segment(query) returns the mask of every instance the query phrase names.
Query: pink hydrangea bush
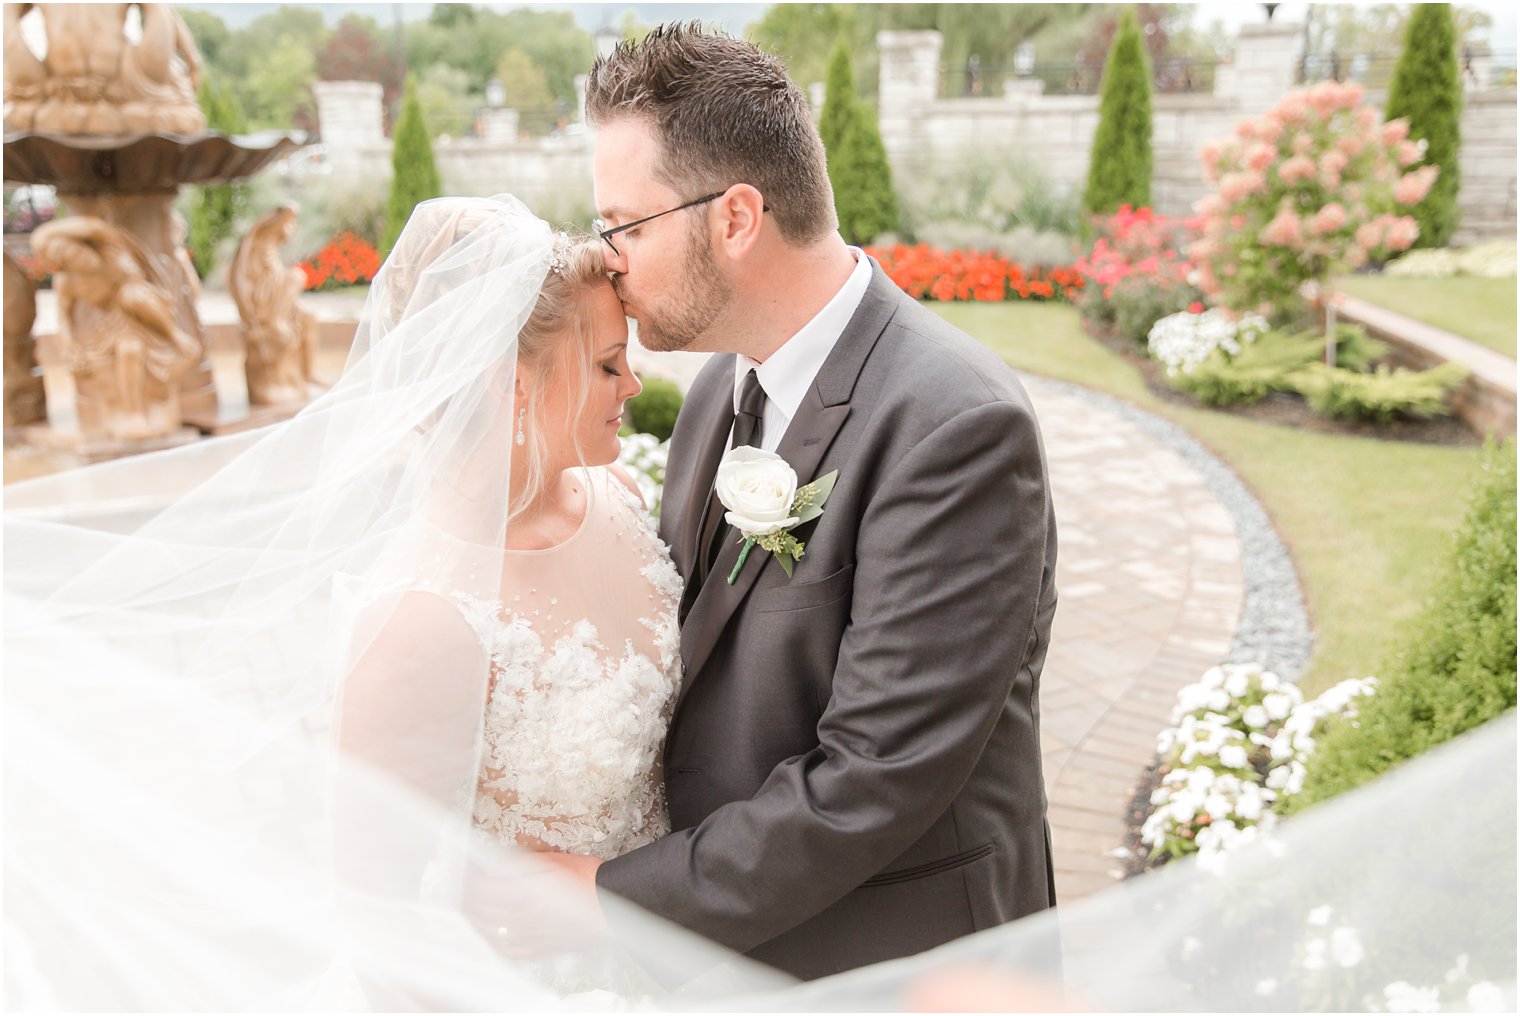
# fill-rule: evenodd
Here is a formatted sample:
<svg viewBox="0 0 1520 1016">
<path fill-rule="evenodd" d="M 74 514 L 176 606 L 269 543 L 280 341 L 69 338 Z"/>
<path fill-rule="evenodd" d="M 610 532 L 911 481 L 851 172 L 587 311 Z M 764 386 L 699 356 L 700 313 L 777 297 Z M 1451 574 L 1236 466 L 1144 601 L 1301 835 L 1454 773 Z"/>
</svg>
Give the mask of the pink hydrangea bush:
<svg viewBox="0 0 1520 1016">
<path fill-rule="evenodd" d="M 1193 280 L 1217 305 L 1284 318 L 1303 311 L 1302 284 L 1314 280 L 1325 292 L 1335 276 L 1409 248 L 1418 236 L 1416 220 L 1406 212 L 1426 197 L 1438 171 L 1435 166 L 1413 167 L 1423 155 L 1423 143 L 1410 142 L 1406 120 L 1382 122 L 1375 108 L 1364 104 L 1361 85 L 1328 81 L 1289 93 L 1261 118 L 1241 120 L 1233 137 L 1205 145 L 1202 155 L 1205 177 L 1216 189 L 1196 204 L 1202 234 L 1188 249 L 1198 268 Z"/>
</svg>

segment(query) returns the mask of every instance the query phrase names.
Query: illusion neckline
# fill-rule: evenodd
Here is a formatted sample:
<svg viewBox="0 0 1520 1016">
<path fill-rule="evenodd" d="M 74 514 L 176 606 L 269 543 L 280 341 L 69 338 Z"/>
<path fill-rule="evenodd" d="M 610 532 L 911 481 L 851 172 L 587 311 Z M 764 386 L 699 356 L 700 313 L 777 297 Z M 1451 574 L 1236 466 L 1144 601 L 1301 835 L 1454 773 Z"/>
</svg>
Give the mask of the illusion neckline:
<svg viewBox="0 0 1520 1016">
<path fill-rule="evenodd" d="M 583 514 L 577 529 L 562 541 L 550 547 L 537 549 L 523 549 L 503 548 L 504 554 L 516 557 L 529 557 L 549 555 L 563 550 L 578 540 L 589 527 L 595 502 L 595 496 L 592 483 L 592 469 L 605 467 L 591 467 L 574 467 L 584 469 L 586 494 Z"/>
</svg>

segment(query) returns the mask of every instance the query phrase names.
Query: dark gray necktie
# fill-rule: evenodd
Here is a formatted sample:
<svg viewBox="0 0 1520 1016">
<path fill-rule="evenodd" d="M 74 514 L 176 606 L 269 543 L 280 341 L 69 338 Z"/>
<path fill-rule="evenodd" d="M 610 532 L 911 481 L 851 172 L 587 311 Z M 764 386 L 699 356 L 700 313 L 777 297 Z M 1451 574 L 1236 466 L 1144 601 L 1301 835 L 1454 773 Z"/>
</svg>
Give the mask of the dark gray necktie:
<svg viewBox="0 0 1520 1016">
<path fill-rule="evenodd" d="M 751 370 L 746 376 L 740 390 L 739 407 L 734 418 L 731 448 L 745 446 L 760 447 L 763 433 L 763 417 L 766 397 L 755 370 Z M 722 550 L 729 527 L 723 519 L 723 509 L 713 487 L 705 519 L 701 546 L 705 548 L 700 576 L 704 580 Z"/>
</svg>

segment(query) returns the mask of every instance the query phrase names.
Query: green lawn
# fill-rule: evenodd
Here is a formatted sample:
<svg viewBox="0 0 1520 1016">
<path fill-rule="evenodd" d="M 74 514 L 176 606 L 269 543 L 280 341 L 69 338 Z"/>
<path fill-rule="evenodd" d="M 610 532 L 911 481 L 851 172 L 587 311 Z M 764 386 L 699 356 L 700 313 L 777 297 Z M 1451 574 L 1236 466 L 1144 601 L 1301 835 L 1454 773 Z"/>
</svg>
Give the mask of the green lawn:
<svg viewBox="0 0 1520 1016">
<path fill-rule="evenodd" d="M 1443 278 L 1398 277 L 1382 275 L 1349 276 L 1338 283 L 1339 288 L 1354 296 L 1464 337 L 1514 358 L 1516 354 L 1517 306 L 1515 278 L 1485 278 L 1470 276 L 1455 276 Z"/>
<path fill-rule="evenodd" d="M 1107 392 L 1177 422 L 1228 463 L 1262 502 L 1295 557 L 1316 635 L 1316 649 L 1302 684 L 1311 695 L 1342 679 L 1373 674 L 1406 622 L 1416 613 L 1445 553 L 1449 535 L 1460 519 L 1479 458 L 1478 448 L 1427 446 L 1308 432 L 1165 403 L 1150 394 L 1136 370 L 1083 332 L 1075 309 L 1057 304 L 929 304 L 931 309 L 989 345 L 1014 367 Z"/>
</svg>

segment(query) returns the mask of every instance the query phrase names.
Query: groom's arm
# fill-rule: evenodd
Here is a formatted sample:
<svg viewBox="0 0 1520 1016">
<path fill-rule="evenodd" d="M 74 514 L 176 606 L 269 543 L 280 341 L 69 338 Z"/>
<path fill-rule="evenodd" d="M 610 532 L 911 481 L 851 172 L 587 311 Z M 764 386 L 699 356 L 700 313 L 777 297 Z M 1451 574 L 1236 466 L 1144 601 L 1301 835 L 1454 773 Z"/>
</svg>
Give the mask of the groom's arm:
<svg viewBox="0 0 1520 1016">
<path fill-rule="evenodd" d="M 1033 739 L 1034 677 L 1026 668 L 1048 631 L 1050 605 L 1040 603 L 1050 524 L 1049 499 L 1034 420 L 1023 406 L 1002 402 L 978 406 L 942 424 L 902 458 L 872 497 L 859 528 L 851 620 L 841 643 L 829 704 L 818 724 L 818 746 L 777 766 L 753 798 L 721 807 L 701 823 L 600 866 L 598 886 L 736 950 L 748 950 L 807 920 L 878 872 L 922 836 L 964 787 L 1004 709 L 1016 709 Z"/>
</svg>

